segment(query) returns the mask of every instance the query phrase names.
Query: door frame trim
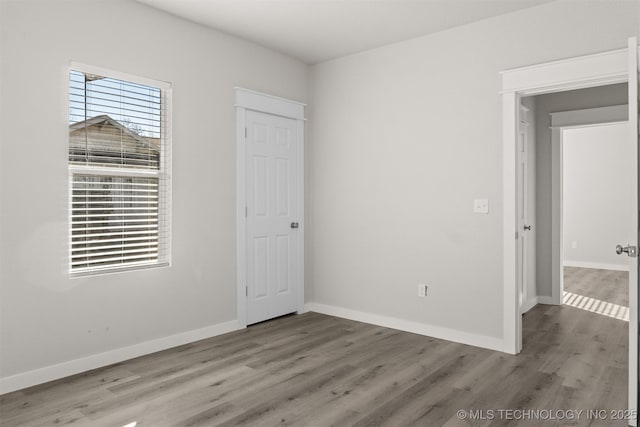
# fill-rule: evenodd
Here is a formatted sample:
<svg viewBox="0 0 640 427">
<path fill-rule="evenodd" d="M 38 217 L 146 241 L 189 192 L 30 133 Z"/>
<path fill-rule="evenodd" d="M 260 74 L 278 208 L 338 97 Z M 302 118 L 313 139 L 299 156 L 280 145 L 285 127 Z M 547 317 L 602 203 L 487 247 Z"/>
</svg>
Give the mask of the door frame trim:
<svg viewBox="0 0 640 427">
<path fill-rule="evenodd" d="M 305 229 L 304 202 L 304 111 L 306 104 L 299 102 L 235 86 L 236 132 L 236 226 L 237 320 L 239 328 L 245 328 L 247 324 L 247 298 L 246 291 L 247 285 L 246 208 L 247 204 L 246 195 L 246 148 L 245 144 L 246 112 L 252 111 L 294 119 L 296 123 L 297 139 L 299 146 L 297 152 L 297 188 L 299 221 L 299 228 L 296 234 L 298 241 L 298 270 L 297 308 L 298 314 L 304 310 L 304 233 Z"/>
<path fill-rule="evenodd" d="M 551 175 L 552 195 L 551 199 L 552 219 L 552 289 L 551 301 L 552 305 L 561 305 L 563 301 L 564 280 L 563 275 L 564 260 L 563 243 L 563 131 L 567 129 L 586 128 L 590 127 L 623 124 L 628 122 L 628 105 L 623 105 L 557 112 L 550 113 L 551 119 L 551 131 L 552 135 L 551 148 L 552 166 Z"/>
<path fill-rule="evenodd" d="M 520 353 L 522 346 L 522 325 L 521 312 L 519 304 L 520 294 L 517 284 L 516 270 L 517 254 L 516 236 L 517 222 L 516 152 L 519 117 L 519 107 L 523 96 L 564 91 L 624 82 L 628 81 L 627 62 L 627 48 L 607 52 L 556 61 L 509 70 L 501 72 L 502 78 L 503 143 L 502 147 L 503 155 L 503 187 L 502 191 L 503 201 L 503 329 L 504 351 L 513 354 Z"/>
<path fill-rule="evenodd" d="M 519 117 L 519 108 L 522 96 L 557 92 L 629 82 L 628 62 L 629 50 L 635 46 L 639 50 L 636 38 L 631 38 L 625 48 L 504 71 L 500 73 L 502 78 L 502 94 L 503 129 L 502 146 L 503 158 L 502 162 L 503 232 L 503 266 L 503 336 L 504 352 L 518 354 L 522 349 L 522 314 L 519 302 L 520 292 L 517 285 L 516 269 L 517 255 L 516 233 L 517 217 L 517 188 L 516 184 L 517 162 L 516 153 Z M 629 350 L 636 358 L 629 357 L 629 374 L 637 374 L 637 349 L 632 349 L 634 343 L 629 342 Z M 629 408 L 636 409 L 637 384 L 629 383 Z M 630 322 L 637 322 L 637 312 L 630 313 Z"/>
</svg>

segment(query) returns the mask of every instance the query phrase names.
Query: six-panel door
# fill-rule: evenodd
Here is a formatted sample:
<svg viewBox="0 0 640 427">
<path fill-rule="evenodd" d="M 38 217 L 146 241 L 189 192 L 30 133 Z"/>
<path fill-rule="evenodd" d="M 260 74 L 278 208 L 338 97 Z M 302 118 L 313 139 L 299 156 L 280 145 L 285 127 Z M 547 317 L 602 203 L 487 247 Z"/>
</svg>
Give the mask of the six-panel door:
<svg viewBox="0 0 640 427">
<path fill-rule="evenodd" d="M 298 243 L 297 228 L 292 228 L 292 223 L 299 223 L 297 208 L 297 143 L 296 120 L 256 112 L 248 111 L 246 119 L 247 127 L 246 139 L 247 197 L 247 323 L 251 324 L 297 311 L 297 287 Z"/>
</svg>

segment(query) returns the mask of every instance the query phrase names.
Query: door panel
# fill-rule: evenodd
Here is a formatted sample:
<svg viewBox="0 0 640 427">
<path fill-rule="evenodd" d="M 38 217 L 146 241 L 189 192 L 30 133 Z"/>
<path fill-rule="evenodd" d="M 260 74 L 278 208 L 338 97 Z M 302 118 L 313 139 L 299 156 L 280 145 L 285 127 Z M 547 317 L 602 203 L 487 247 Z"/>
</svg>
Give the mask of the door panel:
<svg viewBox="0 0 640 427">
<path fill-rule="evenodd" d="M 254 295 L 256 299 L 260 298 L 264 298 L 268 296 L 267 276 L 268 272 L 268 260 L 269 256 L 268 251 L 268 241 L 267 237 L 263 236 L 261 237 L 254 237 L 253 242 L 253 259 L 254 263 L 253 267 L 254 289 Z"/>
<path fill-rule="evenodd" d="M 516 227 L 517 233 L 516 250 L 517 254 L 516 265 L 516 278 L 519 291 L 519 299 L 518 303 L 521 310 L 525 302 L 524 263 L 525 233 L 523 233 L 524 221 L 524 201 L 526 197 L 524 177 L 524 153 L 523 149 L 524 145 L 524 136 L 522 118 L 523 110 L 521 107 L 519 115 L 520 120 L 518 126 L 518 131 L 516 153 L 517 158 L 516 173 L 517 198 L 516 217 Z"/>
<path fill-rule="evenodd" d="M 291 225 L 298 222 L 297 213 L 297 161 L 296 120 L 260 113 L 248 111 L 246 116 L 247 132 L 246 144 L 247 168 L 247 249 L 247 323 L 252 324 L 296 311 L 297 305 L 298 231 Z"/>
<path fill-rule="evenodd" d="M 518 192 L 517 207 L 517 226 L 518 234 L 517 249 L 518 253 L 517 260 L 517 278 L 520 291 L 520 306 L 523 311 L 530 309 L 532 298 L 536 296 L 535 283 L 535 238 L 532 225 L 535 217 L 535 205 L 534 201 L 535 195 L 535 170 L 533 165 L 534 153 L 533 139 L 530 134 L 532 130 L 532 112 L 522 104 L 519 113 L 519 121 L 517 147 L 517 188 Z"/>
<path fill-rule="evenodd" d="M 277 247 L 277 259 L 276 263 L 277 267 L 277 293 L 279 294 L 287 292 L 290 290 L 289 285 L 289 281 L 291 273 L 290 270 L 291 263 L 289 262 L 290 256 L 289 244 L 290 240 L 289 236 L 285 235 L 280 235 L 276 237 Z"/>
<path fill-rule="evenodd" d="M 637 409 L 638 383 L 638 293 L 638 256 L 629 258 L 629 369 L 629 407 L 632 411 Z M 638 60 L 639 52 L 636 38 L 630 38 L 628 45 L 628 70 L 629 80 L 628 84 L 629 96 L 629 114 L 628 118 L 629 130 L 629 142 L 635 153 L 631 160 L 633 164 L 632 173 L 634 177 L 638 177 L 638 149 L 639 141 L 638 114 L 639 96 L 638 89 L 640 77 L 640 69 Z M 639 215 L 638 196 L 638 179 L 633 179 L 630 197 L 632 204 L 633 234 L 629 236 L 629 242 L 619 242 L 622 245 L 638 246 L 639 227 L 638 220 Z"/>
<path fill-rule="evenodd" d="M 517 206 L 517 226 L 518 234 L 517 249 L 518 253 L 517 262 L 517 277 L 520 294 L 520 306 L 523 313 L 531 309 L 537 300 L 536 278 L 535 237 L 535 154 L 534 111 L 535 105 L 526 105 L 527 99 L 522 99 L 519 111 L 517 149 L 517 189 L 518 193 Z"/>
<path fill-rule="evenodd" d="M 290 204 L 290 190 L 289 186 L 291 182 L 289 174 L 289 159 L 283 158 L 276 158 L 276 184 L 277 194 L 276 196 L 277 216 L 289 216 L 290 214 L 289 210 Z"/>
<path fill-rule="evenodd" d="M 254 189 L 254 195 L 253 199 L 254 205 L 254 215 L 263 217 L 267 215 L 267 206 L 268 190 L 267 186 L 268 182 L 267 176 L 268 158 L 264 156 L 254 156 L 253 159 L 254 177 L 253 181 Z"/>
<path fill-rule="evenodd" d="M 522 195 L 520 202 L 520 220 L 522 225 L 520 229 L 521 237 L 520 241 L 521 245 L 521 269 L 520 273 L 521 287 L 521 304 L 525 305 L 529 299 L 527 277 L 528 279 L 528 264 L 527 260 L 528 252 L 528 233 L 525 228 L 527 224 L 527 200 L 529 196 L 528 191 L 527 144 L 527 132 L 526 111 L 523 112 L 520 123 L 519 141 L 520 161 L 520 191 Z"/>
</svg>

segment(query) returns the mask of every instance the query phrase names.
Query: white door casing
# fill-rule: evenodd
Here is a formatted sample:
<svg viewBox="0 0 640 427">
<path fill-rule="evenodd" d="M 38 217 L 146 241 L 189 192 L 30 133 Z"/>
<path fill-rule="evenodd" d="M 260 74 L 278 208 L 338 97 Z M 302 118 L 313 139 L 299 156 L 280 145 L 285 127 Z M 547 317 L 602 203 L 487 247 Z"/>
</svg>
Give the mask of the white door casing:
<svg viewBox="0 0 640 427">
<path fill-rule="evenodd" d="M 638 135 L 638 51 L 637 38 L 629 38 L 628 48 L 525 67 L 502 72 L 503 128 L 503 310 L 503 339 L 505 352 L 516 354 L 522 350 L 522 324 L 517 262 L 519 252 L 516 235 L 518 222 L 517 215 L 518 190 L 517 185 L 517 151 L 519 110 L 522 96 L 555 92 L 629 82 L 629 116 L 630 142 L 634 143 L 637 151 Z M 637 314 L 638 258 L 630 260 L 629 353 L 629 409 L 635 412 L 638 381 L 637 374 L 637 350 L 638 318 Z M 637 222 L 638 213 L 636 181 L 633 197 L 635 208 L 634 214 Z M 638 246 L 638 233 L 627 244 Z M 637 178 L 637 156 L 633 159 Z M 630 425 L 636 425 L 635 420 L 630 420 Z"/>
<path fill-rule="evenodd" d="M 237 199 L 236 208 L 237 228 L 237 310 L 239 327 L 293 312 L 302 312 L 304 301 L 304 104 L 289 100 L 241 88 L 236 88 L 236 184 Z M 291 228 L 291 223 L 297 223 L 297 228 Z"/>
</svg>

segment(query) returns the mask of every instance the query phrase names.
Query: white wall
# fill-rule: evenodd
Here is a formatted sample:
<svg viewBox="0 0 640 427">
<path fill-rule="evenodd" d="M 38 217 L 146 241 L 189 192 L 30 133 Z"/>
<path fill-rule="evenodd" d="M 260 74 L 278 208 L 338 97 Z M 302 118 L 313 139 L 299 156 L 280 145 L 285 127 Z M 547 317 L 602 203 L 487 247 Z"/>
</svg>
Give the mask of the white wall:
<svg viewBox="0 0 640 427">
<path fill-rule="evenodd" d="M 620 124 L 574 129 L 563 130 L 563 223 L 564 255 L 565 265 L 574 265 L 595 268 L 612 268 L 623 269 L 628 268 L 627 258 L 617 255 L 614 250 L 616 244 L 625 244 L 633 233 L 631 226 L 633 211 L 630 198 L 632 173 L 632 153 L 626 141 L 628 137 L 628 130 L 626 124 Z M 573 248 L 572 242 L 577 244 L 577 248 Z"/>
<path fill-rule="evenodd" d="M 305 102 L 307 86 L 307 65 L 253 44 L 222 34 L 127 0 L 67 1 L 23 1 L 1 0 L 0 5 L 1 56 L 0 137 L 1 205 L 0 214 L 0 377 L 6 377 L 55 364 L 185 332 L 222 324 L 236 319 L 235 226 L 235 133 L 234 86 L 241 86 Z M 173 83 L 173 267 L 70 280 L 66 272 L 67 260 L 67 68 L 72 60 Z"/>
<path fill-rule="evenodd" d="M 488 342 L 502 339 L 503 324 L 501 206 L 501 125 L 500 70 L 601 51 L 626 47 L 627 37 L 639 34 L 637 2 L 556 2 L 320 64 L 311 67 L 310 115 L 311 153 L 308 179 L 312 200 L 308 234 L 312 242 L 307 279 L 312 303 L 397 319 L 448 331 L 449 337 L 457 338 L 456 331 L 486 338 Z M 484 215 L 472 213 L 473 198 L 489 198 L 490 214 Z M 429 297 L 417 298 L 416 283 L 430 283 Z"/>
<path fill-rule="evenodd" d="M 627 84 L 612 85 L 536 96 L 536 216 L 537 222 L 536 233 L 536 268 L 537 290 L 539 296 L 552 297 L 552 246 L 553 242 L 552 233 L 552 145 L 551 120 L 550 113 L 627 104 Z"/>
</svg>

